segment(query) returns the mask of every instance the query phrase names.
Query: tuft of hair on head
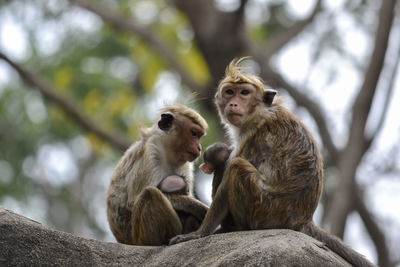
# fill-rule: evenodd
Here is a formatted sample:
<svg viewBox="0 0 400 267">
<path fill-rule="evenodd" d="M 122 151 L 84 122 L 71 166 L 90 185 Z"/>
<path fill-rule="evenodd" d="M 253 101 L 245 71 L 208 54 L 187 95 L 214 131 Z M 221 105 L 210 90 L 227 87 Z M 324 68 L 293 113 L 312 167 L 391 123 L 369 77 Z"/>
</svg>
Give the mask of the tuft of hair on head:
<svg viewBox="0 0 400 267">
<path fill-rule="evenodd" d="M 208 125 L 206 121 L 198 112 L 191 108 L 190 108 L 184 104 L 178 103 L 177 104 L 169 105 L 162 109 L 162 113 L 169 112 L 173 113 L 174 114 L 181 115 L 190 119 L 193 123 L 197 124 L 201 127 L 206 131 L 207 131 L 208 127 Z"/>
<path fill-rule="evenodd" d="M 190 92 L 186 90 L 182 90 L 184 91 L 180 92 L 179 97 L 171 104 L 180 103 L 187 106 L 191 108 L 195 107 L 198 100 L 200 100 L 198 92 Z"/>
<path fill-rule="evenodd" d="M 243 65 L 243 63 L 246 60 L 250 59 L 250 57 L 243 57 L 241 58 L 236 58 L 231 61 L 227 67 L 225 71 L 225 75 L 221 81 L 220 81 L 218 89 L 225 83 L 248 83 L 254 85 L 256 89 L 263 93 L 266 87 L 264 81 L 259 77 L 255 75 L 251 74 L 246 71 L 249 68 Z"/>
</svg>

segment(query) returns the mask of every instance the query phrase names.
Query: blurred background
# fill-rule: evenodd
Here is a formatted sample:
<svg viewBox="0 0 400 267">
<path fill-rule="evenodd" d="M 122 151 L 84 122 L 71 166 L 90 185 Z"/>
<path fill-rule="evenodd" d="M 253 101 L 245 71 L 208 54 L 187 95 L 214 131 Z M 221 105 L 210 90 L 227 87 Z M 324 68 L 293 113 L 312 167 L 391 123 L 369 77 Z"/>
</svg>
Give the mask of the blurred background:
<svg viewBox="0 0 400 267">
<path fill-rule="evenodd" d="M 80 236 L 115 242 L 108 227 L 105 210 L 105 193 L 114 167 L 128 145 L 139 138 L 139 128 L 152 125 L 161 107 L 197 93 L 197 100 L 193 106 L 210 122 L 209 134 L 201 140 L 203 147 L 225 138 L 212 99 L 217 85 L 229 61 L 238 56 L 252 56 L 245 64 L 264 79 L 268 87 L 277 89 L 286 100 L 284 104 L 303 120 L 317 139 L 325 158 L 325 189 L 314 219 L 318 225 L 342 238 L 354 248 L 381 266 L 400 266 L 400 193 L 400 73 L 399 69 L 400 41 L 400 4 L 393 0 L 316 0 L 312 1 L 280 0 L 171 0 L 167 1 L 111 0 L 94 1 L 84 0 L 0 0 L 0 205 L 54 228 Z M 196 193 L 203 202 L 210 203 L 210 177 L 197 173 Z"/>
</svg>

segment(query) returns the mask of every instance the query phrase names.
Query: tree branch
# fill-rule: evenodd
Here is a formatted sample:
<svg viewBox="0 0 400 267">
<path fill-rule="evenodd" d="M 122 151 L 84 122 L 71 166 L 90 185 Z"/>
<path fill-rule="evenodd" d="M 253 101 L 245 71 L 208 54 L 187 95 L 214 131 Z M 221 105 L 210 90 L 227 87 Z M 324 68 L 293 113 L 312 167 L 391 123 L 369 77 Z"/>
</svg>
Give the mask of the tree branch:
<svg viewBox="0 0 400 267">
<path fill-rule="evenodd" d="M 238 23 L 243 23 L 243 18 L 245 14 L 245 8 L 247 4 L 248 0 L 241 0 L 240 3 L 240 5 L 237 11 L 236 12 L 237 16 L 236 21 L 236 25 L 240 24 Z"/>
<path fill-rule="evenodd" d="M 388 88 L 386 91 L 386 96 L 385 101 L 383 105 L 383 109 L 381 113 L 380 119 L 377 121 L 379 122 L 376 129 L 375 130 L 374 134 L 368 138 L 370 143 L 372 143 L 373 139 L 372 138 L 377 135 L 382 128 L 383 125 L 390 105 L 390 101 L 392 96 L 393 96 L 393 92 L 395 87 L 395 81 L 396 75 L 400 65 L 399 63 L 400 59 L 400 45 L 399 45 L 397 53 L 395 59 L 392 61 L 395 62 L 393 67 L 392 68 L 389 81 L 387 86 Z"/>
<path fill-rule="evenodd" d="M 89 131 L 93 132 L 102 139 L 118 149 L 125 150 L 129 147 L 130 143 L 129 141 L 120 136 L 115 136 L 105 132 L 89 118 L 84 115 L 80 113 L 76 104 L 70 100 L 57 94 L 52 86 L 47 82 L 39 76 L 27 70 L 18 64 L 14 62 L 4 54 L 0 52 L 0 58 L 4 60 L 12 67 L 16 70 L 24 81 L 29 84 L 37 88 L 47 100 L 55 103 L 62 108 L 72 118 L 82 127 Z"/>
<path fill-rule="evenodd" d="M 375 92 L 376 92 L 378 80 L 382 70 L 386 52 L 387 50 L 389 37 L 394 16 L 394 12 L 395 0 L 383 0 L 381 10 L 379 16 L 380 19 L 379 24 L 375 38 L 375 48 L 371 57 L 370 63 L 366 72 L 364 82 L 353 106 L 352 118 L 350 126 L 350 136 L 349 140 L 350 142 L 355 139 L 359 139 L 361 137 L 366 138 L 364 133 L 366 122 L 368 117 Z"/>
<path fill-rule="evenodd" d="M 248 36 L 246 33 L 246 28 L 243 22 L 243 14 L 246 1 L 242 1 L 239 9 L 233 12 L 222 12 L 216 8 L 213 0 L 205 0 L 201 1 L 195 0 L 174 0 L 175 7 L 182 12 L 188 19 L 195 34 L 195 40 L 198 47 L 208 64 L 209 70 L 212 77 L 212 83 L 210 88 L 213 89 L 217 86 L 218 82 L 224 75 L 225 69 L 228 63 L 234 58 L 246 52 L 244 48 L 244 43 Z M 201 94 L 209 99 L 213 98 L 214 90 Z"/>
<path fill-rule="evenodd" d="M 258 47 L 247 38 L 246 41 L 246 49 L 258 63 L 262 71 L 261 76 L 269 83 L 274 86 L 281 87 L 287 91 L 299 106 L 305 107 L 314 119 L 317 125 L 322 141 L 324 144 L 329 156 L 328 161 L 332 161 L 334 165 L 337 160 L 339 152 L 334 144 L 327 124 L 320 107 L 305 94 L 300 92 L 303 90 L 297 89 L 284 79 L 280 74 L 273 70 L 269 63 L 272 56 L 275 53 L 301 32 L 313 21 L 315 17 L 322 9 L 322 1 L 318 0 L 314 9 L 308 18 L 298 23 L 294 26 L 275 39 L 269 42 L 266 49 L 262 49 Z"/>
<path fill-rule="evenodd" d="M 366 206 L 360 190 L 355 190 L 357 194 L 353 194 L 354 206 L 363 221 L 366 228 L 375 246 L 378 256 L 378 265 L 381 266 L 390 267 L 394 265 L 390 261 L 389 254 L 390 256 L 389 250 L 386 244 L 385 237 L 384 233 L 383 233 L 370 212 Z"/>
<path fill-rule="evenodd" d="M 305 28 L 313 21 L 315 17 L 322 9 L 322 1 L 318 0 L 316 4 L 312 13 L 305 19 L 296 23 L 295 25 L 281 34 L 274 38 L 269 40 L 264 49 L 263 47 L 265 57 L 270 58 L 299 34 L 304 31 Z"/>
<path fill-rule="evenodd" d="M 154 34 L 150 30 L 140 26 L 131 21 L 127 18 L 122 15 L 115 12 L 110 12 L 107 8 L 99 6 L 101 4 L 93 4 L 85 1 L 79 0 L 70 0 L 70 2 L 85 9 L 94 13 L 99 16 L 104 20 L 116 27 L 130 32 L 136 34 L 145 40 L 157 51 L 164 57 L 170 66 L 172 68 L 179 73 L 182 79 L 183 83 L 196 92 L 200 92 L 200 93 L 204 90 L 206 90 L 205 87 L 197 83 L 193 78 L 178 61 L 174 55 L 173 49 L 169 47 Z"/>
<path fill-rule="evenodd" d="M 331 223 L 331 232 L 339 237 L 343 236 L 347 216 L 349 212 L 353 191 L 357 187 L 355 179 L 357 168 L 363 156 L 368 149 L 374 137 L 367 139 L 365 135 L 365 128 L 372 101 L 376 91 L 378 80 L 382 70 L 393 20 L 396 0 L 383 0 L 379 15 L 379 23 L 375 38 L 374 50 L 372 54 L 368 68 L 366 72 L 363 84 L 355 100 L 352 110 L 352 116 L 350 124 L 348 143 L 341 156 L 339 166 L 341 178 L 339 182 L 338 188 L 334 193 L 332 205 L 329 210 L 328 218 Z"/>
</svg>

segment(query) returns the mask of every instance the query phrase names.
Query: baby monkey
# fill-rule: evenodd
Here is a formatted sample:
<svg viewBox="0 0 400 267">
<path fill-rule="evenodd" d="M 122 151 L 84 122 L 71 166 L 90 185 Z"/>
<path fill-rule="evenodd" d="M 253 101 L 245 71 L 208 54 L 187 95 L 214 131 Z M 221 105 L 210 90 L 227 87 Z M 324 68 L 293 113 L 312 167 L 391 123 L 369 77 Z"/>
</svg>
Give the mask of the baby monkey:
<svg viewBox="0 0 400 267">
<path fill-rule="evenodd" d="M 221 183 L 226 164 L 226 160 L 227 161 L 234 147 L 230 147 L 224 143 L 220 142 L 217 142 L 209 146 L 208 146 L 203 155 L 204 162 L 199 167 L 204 173 L 209 174 L 213 173 L 212 192 L 212 198 L 213 200 L 217 190 L 220 183 Z"/>
<path fill-rule="evenodd" d="M 232 146 L 230 147 L 224 143 L 220 142 L 217 142 L 209 146 L 208 146 L 203 155 L 203 159 L 204 161 L 199 167 L 204 173 L 209 174 L 213 174 L 212 189 L 212 199 L 214 201 L 215 195 L 222 180 L 227 161 L 229 158 L 233 150 Z M 220 228 L 214 233 L 224 233 L 236 230 L 233 227 L 234 223 L 231 214 L 228 213 L 226 217 L 221 223 Z"/>
</svg>

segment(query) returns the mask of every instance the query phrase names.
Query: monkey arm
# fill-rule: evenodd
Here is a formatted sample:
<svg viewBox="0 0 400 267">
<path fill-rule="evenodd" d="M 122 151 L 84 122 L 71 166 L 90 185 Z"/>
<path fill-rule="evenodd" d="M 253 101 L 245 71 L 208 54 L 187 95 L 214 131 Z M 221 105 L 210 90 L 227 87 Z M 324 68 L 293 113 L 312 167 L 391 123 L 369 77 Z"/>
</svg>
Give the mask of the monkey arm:
<svg viewBox="0 0 400 267">
<path fill-rule="evenodd" d="M 276 189 L 274 189 L 269 185 L 265 183 L 266 179 L 265 175 L 260 172 L 253 164 L 246 159 L 242 157 L 236 157 L 234 158 L 233 158 L 230 164 L 230 169 L 235 169 L 235 176 L 240 177 L 253 177 L 255 183 L 261 190 L 276 193 Z"/>
<path fill-rule="evenodd" d="M 230 164 L 230 168 L 235 168 L 238 177 L 253 177 L 253 179 L 260 189 L 266 193 L 273 194 L 277 196 L 285 196 L 297 193 L 308 188 L 312 188 L 320 192 L 322 184 L 321 180 L 322 176 L 321 168 L 317 168 L 302 170 L 305 168 L 291 169 L 293 170 L 288 169 L 292 166 L 302 166 L 296 162 L 296 158 L 294 157 L 288 161 L 289 167 L 286 168 L 282 167 L 269 167 L 261 165 L 269 163 L 263 162 L 256 168 L 252 163 L 252 162 L 243 157 L 234 157 Z M 273 173 L 262 173 L 263 169 L 268 169 Z M 278 175 L 276 171 L 277 168 L 281 168 Z M 275 173 L 275 175 L 271 174 Z"/>
<path fill-rule="evenodd" d="M 221 182 L 215 194 L 214 198 L 210 207 L 201 226 L 197 231 L 200 235 L 202 237 L 212 234 L 217 227 L 223 220 L 227 215 L 229 210 L 227 198 L 228 200 L 227 192 L 226 188 L 227 188 L 228 177 L 224 177 Z"/>
<path fill-rule="evenodd" d="M 214 174 L 212 182 L 212 199 L 214 199 L 218 188 L 222 181 L 223 175 L 223 170 L 221 171 L 215 171 Z"/>
<path fill-rule="evenodd" d="M 196 217 L 199 221 L 203 220 L 207 212 L 208 208 L 209 207 L 198 200 L 192 197 L 184 195 L 170 194 L 165 194 L 171 203 L 174 209 L 178 211 L 183 211 L 187 213 L 191 214 Z"/>
</svg>

